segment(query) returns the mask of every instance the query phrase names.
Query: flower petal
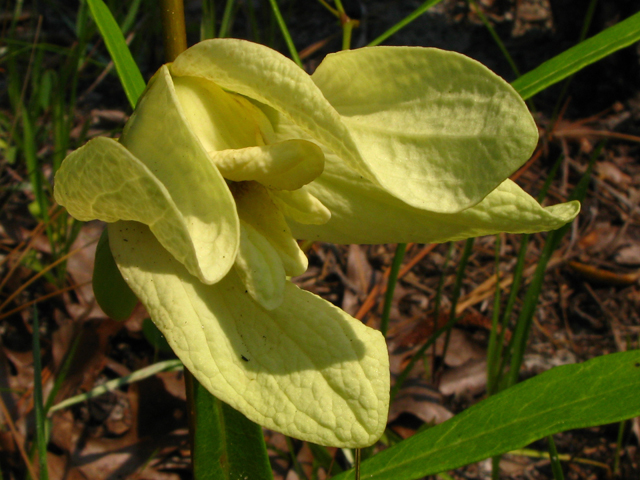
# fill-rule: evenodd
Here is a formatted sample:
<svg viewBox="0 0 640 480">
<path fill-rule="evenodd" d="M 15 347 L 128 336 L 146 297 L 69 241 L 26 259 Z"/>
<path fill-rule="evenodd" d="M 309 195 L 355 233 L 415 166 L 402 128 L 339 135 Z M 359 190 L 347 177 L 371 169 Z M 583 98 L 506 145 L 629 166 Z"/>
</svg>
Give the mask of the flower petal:
<svg viewBox="0 0 640 480">
<path fill-rule="evenodd" d="M 340 116 L 324 97 L 320 90 L 306 73 L 289 59 L 268 47 L 243 40 L 233 39 L 209 39 L 201 42 L 191 47 L 177 57 L 171 65 L 171 72 L 174 77 L 199 77 L 213 82 L 228 91 L 235 92 L 267 105 L 282 113 L 320 143 L 329 147 L 363 175 L 375 182 L 375 177 L 361 158 L 358 150 Z"/>
<path fill-rule="evenodd" d="M 271 126 L 263 113 L 246 99 L 238 95 L 224 91 L 214 83 L 197 77 L 178 77 L 172 79 L 176 94 L 185 116 L 192 130 L 202 143 L 206 152 L 220 150 L 241 148 L 264 144 L 263 131 L 270 132 Z"/>
<path fill-rule="evenodd" d="M 103 221 L 134 220 L 148 225 L 164 247 L 194 275 L 210 283 L 218 280 L 227 273 L 231 266 L 225 256 L 233 260 L 235 256 L 231 234 L 225 227 L 223 214 L 219 225 L 216 217 L 209 214 L 198 216 L 189 211 L 182 213 L 186 205 L 176 203 L 171 191 L 137 158 L 121 144 L 112 139 L 98 137 L 72 153 L 67 157 L 56 174 L 54 194 L 57 202 L 65 207 L 74 218 L 84 221 L 99 219 Z M 191 191 L 201 201 L 216 203 L 216 192 L 199 183 L 193 186 Z M 210 241 L 220 238 L 220 244 Z"/>
<path fill-rule="evenodd" d="M 336 159 L 327 157 L 325 172 L 306 188 L 331 211 L 331 219 L 324 225 L 304 225 L 288 218 L 295 238 L 348 244 L 353 243 L 370 244 L 404 242 L 435 243 L 462 239 L 501 232 L 518 233 L 530 233 L 556 229 L 575 218 L 580 209 L 579 202 L 569 202 L 545 208 L 508 178 L 478 204 L 459 213 L 445 214 L 420 210 L 405 204 L 382 189 L 373 185 L 338 163 Z"/>
<path fill-rule="evenodd" d="M 186 221 L 190 238 L 197 253 L 198 264 L 189 268 L 205 283 L 216 283 L 232 268 L 239 243 L 239 223 L 233 198 L 224 179 L 210 161 L 202 145 L 191 129 L 176 96 L 168 69 L 164 65 L 150 81 L 123 133 L 121 143 L 139 159 L 162 183 Z"/>
<path fill-rule="evenodd" d="M 283 298 L 286 275 L 282 262 L 277 252 L 265 238 L 246 222 L 241 221 L 240 249 L 236 258 L 235 269 L 246 289 L 253 299 L 268 310 L 272 310 L 281 304 Z"/>
<path fill-rule="evenodd" d="M 253 227 L 268 240 L 278 253 L 281 259 L 287 275 L 292 276 L 300 275 L 306 271 L 308 264 L 308 259 L 298 246 L 283 215 L 270 197 L 267 188 L 255 182 L 242 182 L 231 185 L 235 196 L 238 213 L 241 219 Z"/>
<path fill-rule="evenodd" d="M 293 191 L 269 191 L 271 198 L 284 214 L 289 217 L 300 223 L 319 225 L 326 223 L 331 217 L 331 213 L 317 198 L 310 194 L 306 186 Z"/>
<path fill-rule="evenodd" d="M 281 190 L 296 190 L 309 183 L 323 172 L 324 164 L 324 155 L 320 147 L 309 141 L 295 139 L 268 145 L 255 146 L 239 149 L 231 149 L 213 152 L 209 152 L 210 157 L 224 178 L 234 181 L 245 181 L 254 180 L 269 188 Z"/>
<path fill-rule="evenodd" d="M 324 300 L 287 282 L 282 305 L 271 311 L 264 310 L 251 300 L 234 271 L 215 285 L 205 286 L 192 276 L 161 247 L 142 224 L 119 222 L 108 227 L 115 258 L 124 277 L 146 307 L 154 321 L 184 364 L 209 391 L 259 424 L 295 437 L 324 445 L 359 447 L 373 444 L 384 430 L 387 418 L 389 385 L 388 356 L 384 340 L 380 333 L 367 327 Z"/>
<path fill-rule="evenodd" d="M 510 85 L 481 64 L 461 54 L 430 48 L 400 47 L 375 47 L 340 52 L 327 56 L 311 77 L 333 107 L 339 112 L 362 156 L 374 172 L 377 183 L 398 198 L 415 207 L 443 213 L 453 213 L 476 204 L 528 159 L 536 146 L 538 138 L 537 128 L 523 100 Z"/>
<path fill-rule="evenodd" d="M 374 184 L 382 187 L 404 202 L 419 208 L 448 213 L 459 211 L 477 203 L 527 159 L 537 141 L 537 129 L 522 100 L 508 84 L 477 62 L 456 53 L 416 47 L 372 47 L 329 55 L 314 74 L 312 80 L 292 62 L 269 48 L 241 40 L 215 39 L 199 43 L 181 54 L 171 66 L 172 74 L 196 76 L 209 79 L 225 89 L 239 93 L 271 107 L 297 125 L 317 142 L 335 153 L 354 170 Z M 273 124 L 278 119 L 269 117 Z"/>
</svg>

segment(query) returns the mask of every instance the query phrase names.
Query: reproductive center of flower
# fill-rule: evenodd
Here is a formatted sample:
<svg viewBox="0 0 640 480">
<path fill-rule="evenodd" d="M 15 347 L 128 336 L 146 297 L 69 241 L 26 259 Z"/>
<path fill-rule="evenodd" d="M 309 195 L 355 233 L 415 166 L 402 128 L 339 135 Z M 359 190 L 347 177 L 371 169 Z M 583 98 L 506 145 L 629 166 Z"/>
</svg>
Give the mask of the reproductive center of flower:
<svg viewBox="0 0 640 480">
<path fill-rule="evenodd" d="M 278 307 L 282 301 L 286 277 L 303 274 L 307 267 L 307 259 L 294 238 L 285 219 L 285 213 L 301 223 L 322 224 L 329 220 L 330 212 L 314 197 L 303 188 L 322 173 L 324 166 L 324 153 L 315 143 L 299 139 L 277 141 L 272 125 L 264 113 L 255 105 L 242 96 L 224 91 L 213 82 L 193 77 L 178 77 L 173 79 L 176 94 L 186 118 L 213 163 L 225 179 L 234 198 L 240 223 L 240 245 L 234 266 L 250 296 L 268 310 Z"/>
</svg>

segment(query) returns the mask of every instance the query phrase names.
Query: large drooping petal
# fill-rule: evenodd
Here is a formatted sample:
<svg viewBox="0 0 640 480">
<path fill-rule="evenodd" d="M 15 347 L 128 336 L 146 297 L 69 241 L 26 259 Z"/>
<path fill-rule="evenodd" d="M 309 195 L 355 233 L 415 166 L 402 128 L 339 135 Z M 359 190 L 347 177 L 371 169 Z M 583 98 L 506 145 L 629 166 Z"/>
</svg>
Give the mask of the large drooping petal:
<svg viewBox="0 0 640 480">
<path fill-rule="evenodd" d="M 247 96 L 272 108 L 297 125 L 312 138 L 336 154 L 356 172 L 410 205 L 442 212 L 456 212 L 477 203 L 528 158 L 537 140 L 535 125 L 523 102 L 508 84 L 477 62 L 455 53 L 423 48 L 377 47 L 328 56 L 312 79 L 287 58 L 266 47 L 241 40 L 216 39 L 198 43 L 179 56 L 170 68 L 173 75 L 206 78 L 226 89 Z M 350 103 L 338 93 L 341 88 L 353 93 L 357 103 Z"/>
<path fill-rule="evenodd" d="M 370 244 L 404 242 L 434 243 L 456 240 L 502 232 L 519 233 L 530 233 L 556 229 L 570 221 L 579 213 L 580 206 L 578 202 L 570 202 L 544 208 L 534 199 L 508 178 L 478 204 L 459 213 L 447 214 L 426 211 L 409 206 L 341 165 L 337 159 L 328 156 L 324 173 L 306 188 L 331 211 L 331 219 L 323 225 L 303 225 L 288 217 L 295 238 L 349 244 L 353 243 Z"/>
<path fill-rule="evenodd" d="M 206 286 L 192 276 L 164 250 L 145 226 L 131 222 L 118 222 L 109 226 L 109 235 L 114 256 L 126 280 L 143 303 L 177 355 L 200 382 L 217 397 L 244 413 L 250 419 L 264 426 L 298 438 L 326 445 L 355 447 L 369 445 L 377 440 L 385 428 L 388 405 L 389 379 L 387 350 L 382 336 L 327 302 L 287 282 L 281 306 L 269 312 L 253 302 L 233 269 L 219 284 Z"/>
<path fill-rule="evenodd" d="M 219 192 L 201 183 L 194 184 L 188 192 L 193 198 L 174 199 L 175 189 L 162 183 L 158 176 L 121 144 L 112 139 L 98 137 L 72 153 L 66 158 L 56 175 L 55 190 L 56 201 L 67 208 L 68 212 L 78 220 L 87 221 L 97 219 L 108 222 L 123 220 L 134 220 L 150 226 L 151 230 L 163 246 L 194 275 L 206 282 L 212 283 L 223 277 L 230 268 L 228 257 L 233 261 L 238 240 L 227 225 L 233 225 L 235 208 L 227 214 L 213 215 L 208 211 L 195 213 L 187 205 L 197 201 L 213 204 L 221 204 Z"/>
<path fill-rule="evenodd" d="M 312 75 L 313 80 L 333 107 L 339 112 L 362 156 L 371 166 L 380 185 L 412 206 L 436 212 L 451 213 L 476 204 L 529 158 L 537 144 L 538 131 L 525 103 L 510 85 L 481 64 L 461 54 L 432 48 L 392 47 L 374 47 L 329 54 Z"/>
<path fill-rule="evenodd" d="M 186 221 L 192 241 L 203 253 L 199 258 L 199 278 L 206 283 L 213 283 L 221 279 L 233 266 L 239 243 L 239 223 L 233 198 L 224 179 L 211 162 L 202 144 L 195 134 L 180 105 L 167 67 L 163 66 L 153 77 L 124 130 L 121 143 L 153 173 L 165 187 Z"/>
</svg>

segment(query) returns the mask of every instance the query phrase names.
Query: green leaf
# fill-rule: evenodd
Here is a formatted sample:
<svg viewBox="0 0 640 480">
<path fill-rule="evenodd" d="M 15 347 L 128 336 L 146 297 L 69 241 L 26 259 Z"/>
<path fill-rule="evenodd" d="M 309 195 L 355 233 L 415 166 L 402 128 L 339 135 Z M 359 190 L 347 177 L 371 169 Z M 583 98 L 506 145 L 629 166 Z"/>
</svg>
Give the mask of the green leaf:
<svg viewBox="0 0 640 480">
<path fill-rule="evenodd" d="M 192 398 L 190 417 L 190 430 L 193 448 L 192 457 L 194 478 L 201 480 L 215 480 L 248 479 L 265 480 L 273 478 L 261 427 L 250 421 L 240 413 L 214 397 L 198 382 L 188 374 L 187 386 L 190 398 Z"/>
<path fill-rule="evenodd" d="M 99 29 L 113 61 L 117 72 L 130 104 L 134 108 L 145 87 L 145 82 L 133 58 L 120 28 L 105 3 L 101 0 L 87 0 L 93 17 Z"/>
<path fill-rule="evenodd" d="M 93 275 L 93 289 L 96 300 L 102 309 L 110 318 L 120 321 L 127 319 L 131 314 L 138 300 L 135 295 L 125 282 L 117 266 L 110 250 L 107 229 L 102 232 L 96 249 L 95 264 Z"/>
<path fill-rule="evenodd" d="M 607 56 L 620 49 L 628 46 L 640 40 L 640 12 L 582 42 L 551 59 L 514 81 L 512 85 L 525 100 L 587 66 Z"/>
<path fill-rule="evenodd" d="M 373 480 L 411 480 L 455 468 L 519 448 L 548 435 L 567 430 L 617 422 L 640 414 L 640 350 L 602 356 L 583 363 L 558 367 L 519 384 L 472 407 L 448 421 L 412 437 L 364 462 L 361 471 L 362 478 Z M 339 480 L 355 478 L 352 471 L 332 478 Z"/>
</svg>

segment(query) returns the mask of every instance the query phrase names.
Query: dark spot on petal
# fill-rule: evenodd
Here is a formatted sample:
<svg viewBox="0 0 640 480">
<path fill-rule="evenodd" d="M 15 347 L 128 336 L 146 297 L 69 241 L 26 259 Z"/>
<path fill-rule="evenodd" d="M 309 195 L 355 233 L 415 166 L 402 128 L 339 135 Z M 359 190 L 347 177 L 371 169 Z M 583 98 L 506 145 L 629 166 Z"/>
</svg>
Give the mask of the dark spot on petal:
<svg viewBox="0 0 640 480">
<path fill-rule="evenodd" d="M 241 355 L 242 360 L 246 362 L 247 362 L 249 361 L 250 360 L 243 355 Z"/>
</svg>

